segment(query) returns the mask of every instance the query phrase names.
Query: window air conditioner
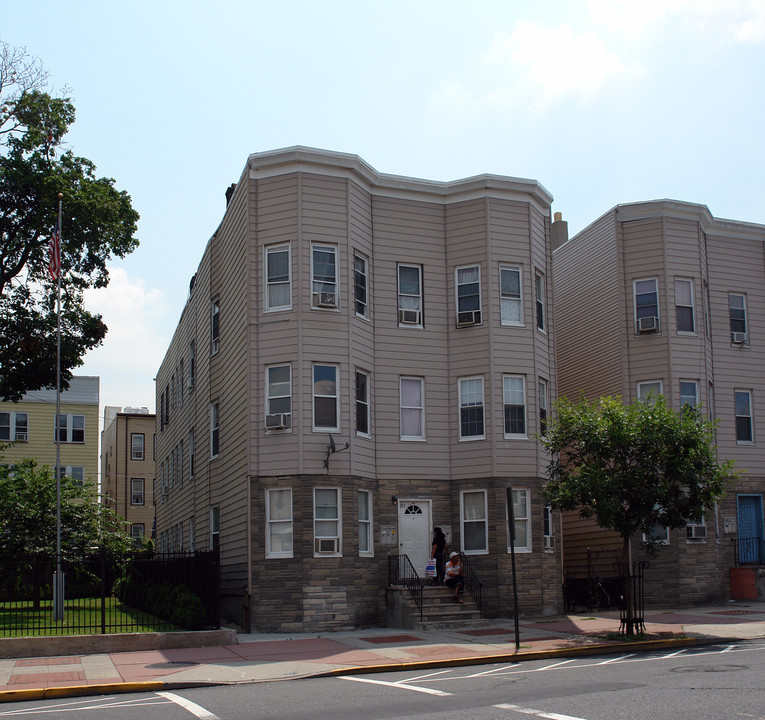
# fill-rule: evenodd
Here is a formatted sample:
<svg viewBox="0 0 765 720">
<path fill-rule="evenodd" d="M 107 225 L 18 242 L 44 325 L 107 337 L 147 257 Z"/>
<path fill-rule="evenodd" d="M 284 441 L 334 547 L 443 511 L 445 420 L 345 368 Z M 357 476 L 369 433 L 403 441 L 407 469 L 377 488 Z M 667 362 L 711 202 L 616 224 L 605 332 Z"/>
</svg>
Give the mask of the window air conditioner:
<svg viewBox="0 0 765 720">
<path fill-rule="evenodd" d="M 271 430 L 280 430 L 289 428 L 291 425 L 291 413 L 276 413 L 266 415 L 265 424 L 266 429 Z"/>
<path fill-rule="evenodd" d="M 339 538 L 315 538 L 315 551 L 318 553 L 339 553 Z"/>
<path fill-rule="evenodd" d="M 705 539 L 707 536 L 707 529 L 705 525 L 687 525 L 687 535 L 688 539 Z"/>
<path fill-rule="evenodd" d="M 23 432 L 17 431 L 15 434 L 15 441 L 20 442 L 27 442 L 28 440 L 28 434 L 27 432 Z"/>
<path fill-rule="evenodd" d="M 731 332 L 731 342 L 734 344 L 744 344 L 747 339 L 747 334 L 744 332 Z"/>
<path fill-rule="evenodd" d="M 658 317 L 654 316 L 646 316 L 638 319 L 638 332 L 641 333 L 653 332 L 657 331 L 658 327 Z"/>
<path fill-rule="evenodd" d="M 329 308 L 333 308 L 337 307 L 336 296 L 335 292 L 324 291 L 313 294 L 313 303 L 314 307 Z"/>
<path fill-rule="evenodd" d="M 544 550 L 553 550 L 555 546 L 555 536 L 544 536 Z"/>
<path fill-rule="evenodd" d="M 421 325 L 421 315 L 420 311 L 414 310 L 405 310 L 399 309 L 399 323 L 402 324 Z"/>
<path fill-rule="evenodd" d="M 480 311 L 464 311 L 457 314 L 457 327 L 464 327 L 473 326 L 481 322 L 481 315 Z"/>
</svg>

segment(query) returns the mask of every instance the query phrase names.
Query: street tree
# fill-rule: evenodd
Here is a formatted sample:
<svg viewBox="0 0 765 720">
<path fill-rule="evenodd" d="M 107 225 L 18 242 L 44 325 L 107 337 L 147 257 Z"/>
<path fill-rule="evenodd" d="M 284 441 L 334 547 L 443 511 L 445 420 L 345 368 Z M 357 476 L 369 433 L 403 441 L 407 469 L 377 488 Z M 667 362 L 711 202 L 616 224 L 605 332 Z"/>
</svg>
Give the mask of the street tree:
<svg viewBox="0 0 765 720">
<path fill-rule="evenodd" d="M 39 62 L 23 49 L 13 48 L 0 40 L 0 318 L 0 399 L 18 401 L 26 391 L 56 386 L 56 284 L 48 272 L 48 246 L 56 221 L 59 193 L 63 199 L 61 258 L 61 377 L 64 390 L 86 352 L 100 344 L 108 330 L 100 315 L 84 308 L 83 294 L 86 289 L 107 287 L 109 280 L 107 262 L 116 257 L 124 257 L 138 246 L 135 236 L 138 216 L 127 193 L 116 188 L 114 179 L 97 177 L 95 164 L 64 147 L 64 137 L 75 118 L 75 109 L 69 97 L 56 97 L 45 90 L 49 78 Z"/>
<path fill-rule="evenodd" d="M 560 399 L 540 442 L 551 454 L 543 495 L 553 507 L 563 510 L 578 510 L 583 518 L 593 518 L 598 526 L 618 533 L 622 540 L 622 558 L 629 564 L 632 538 L 642 532 L 649 538 L 655 527 L 683 528 L 689 520 L 703 518 L 723 494 L 733 474 L 733 461 L 719 459 L 714 438 L 715 424 L 706 419 L 699 408 L 684 406 L 679 412 L 670 408 L 663 397 L 653 395 L 647 400 L 624 404 L 620 397 L 605 397 L 596 401 Z M 659 547 L 648 540 L 648 551 L 655 552 Z M 627 592 L 625 602 L 631 603 L 632 592 Z M 633 634 L 631 622 L 627 632 Z"/>
</svg>

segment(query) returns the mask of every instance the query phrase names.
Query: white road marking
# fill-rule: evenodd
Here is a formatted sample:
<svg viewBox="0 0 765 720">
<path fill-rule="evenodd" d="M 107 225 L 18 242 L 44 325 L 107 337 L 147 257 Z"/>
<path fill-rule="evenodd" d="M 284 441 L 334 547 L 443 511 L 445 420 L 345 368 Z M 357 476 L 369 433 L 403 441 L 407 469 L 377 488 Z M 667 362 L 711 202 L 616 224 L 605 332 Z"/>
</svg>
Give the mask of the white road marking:
<svg viewBox="0 0 765 720">
<path fill-rule="evenodd" d="M 363 678 L 354 676 L 341 676 L 340 679 L 379 685 L 396 688 L 411 690 L 427 694 L 439 696 L 450 696 L 453 694 L 438 690 L 410 685 L 404 682 L 389 682 L 367 678 Z"/>
<path fill-rule="evenodd" d="M 550 713 L 534 709 L 521 707 L 516 705 L 508 704 L 499 704 L 493 706 L 499 709 L 504 709 L 541 718 L 545 718 L 551 720 L 587 720 L 582 718 L 555 713 Z"/>
<path fill-rule="evenodd" d="M 662 659 L 670 659 L 678 656 L 685 653 L 687 649 L 682 649 L 672 653 L 662 656 L 661 660 Z"/>
<path fill-rule="evenodd" d="M 629 654 L 624 656 L 615 657 L 607 660 L 596 663 L 594 665 L 600 666 L 610 664 L 616 662 L 620 662 L 626 660 L 626 659 L 634 656 L 634 652 L 633 654 Z"/>
<path fill-rule="evenodd" d="M 87 710 L 98 710 L 121 707 L 133 708 L 152 705 L 170 704 L 170 701 L 154 697 L 147 697 L 121 701 L 116 701 L 110 697 L 105 698 L 101 697 L 94 701 L 92 698 L 48 705 L 40 707 L 27 708 L 4 712 L 0 712 L 0 717 L 49 714 L 51 713 L 80 712 Z"/>
<path fill-rule="evenodd" d="M 521 663 L 514 663 L 508 666 L 504 666 L 497 668 L 472 674 L 464 677 L 469 678 L 473 678 L 491 675 L 492 674 L 501 672 L 517 667 Z"/>
<path fill-rule="evenodd" d="M 419 681 L 430 678 L 445 674 L 450 670 L 443 670 L 441 671 L 427 674 L 418 676 L 411 678 L 409 678 L 408 683 L 418 682 Z"/>
<path fill-rule="evenodd" d="M 202 720 L 220 720 L 216 715 L 210 712 L 201 706 L 193 702 L 174 693 L 161 691 L 156 694 L 169 700 L 181 707 Z"/>
<path fill-rule="evenodd" d="M 529 672 L 540 672 L 555 668 L 569 663 L 574 662 L 574 659 L 569 659 L 563 661 L 551 664 L 543 667 L 537 668 Z"/>
<path fill-rule="evenodd" d="M 727 653 L 732 651 L 737 646 L 733 645 L 729 645 L 720 652 L 722 653 Z"/>
</svg>

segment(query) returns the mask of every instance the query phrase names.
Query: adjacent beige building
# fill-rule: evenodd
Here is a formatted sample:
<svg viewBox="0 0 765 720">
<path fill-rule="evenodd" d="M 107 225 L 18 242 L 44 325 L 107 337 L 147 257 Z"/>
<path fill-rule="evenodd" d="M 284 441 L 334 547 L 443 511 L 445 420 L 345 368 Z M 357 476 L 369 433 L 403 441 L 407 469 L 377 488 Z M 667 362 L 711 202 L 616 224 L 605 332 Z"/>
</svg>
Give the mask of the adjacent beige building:
<svg viewBox="0 0 765 720">
<path fill-rule="evenodd" d="M 154 516 L 154 447 L 155 415 L 146 408 L 123 408 L 108 406 L 104 408 L 104 428 L 101 439 L 101 501 L 113 509 L 125 522 L 125 529 L 139 543 L 152 535 Z"/>
<path fill-rule="evenodd" d="M 224 218 L 205 248 L 177 328 L 157 375 L 156 504 L 158 550 L 173 551 L 220 547 L 225 614 L 242 624 L 265 630 L 330 629 L 384 622 L 389 554 L 408 554 L 417 569 L 425 569 L 433 526 L 444 527 L 452 547 L 466 552 L 482 579 L 487 615 L 506 614 L 512 598 L 506 495 L 512 488 L 521 609 L 525 612 L 557 611 L 560 606 L 560 561 L 555 552 L 556 518 L 544 507 L 540 492 L 547 460 L 536 438 L 556 391 L 549 193 L 536 181 L 487 175 L 446 183 L 381 174 L 356 156 L 296 147 L 251 155 L 238 182 L 228 190 Z"/>
<path fill-rule="evenodd" d="M 765 481 L 765 397 L 765 226 L 714 218 L 704 205 L 662 200 L 616 206 L 568 241 L 562 220 L 552 224 L 557 246 L 553 254 L 559 394 L 570 398 L 620 395 L 631 401 L 654 392 L 663 394 L 673 408 L 686 404 L 701 405 L 719 424 L 717 439 L 720 457 L 733 458 L 741 475 L 723 501 L 703 519 L 691 520 L 682 530 L 655 529 L 665 545 L 647 573 L 647 596 L 673 602 L 704 601 L 729 598 L 728 572 L 737 557 L 744 562 L 763 562 L 763 496 Z M 564 519 L 564 566 L 575 573 L 586 563 L 587 546 L 598 552 L 603 562 L 610 563 L 619 541 L 572 514 Z M 641 556 L 639 538 L 634 547 L 637 557 Z"/>
<path fill-rule="evenodd" d="M 73 477 L 77 482 L 92 488 L 95 495 L 98 485 L 98 451 L 99 377 L 76 376 L 71 379 L 69 389 L 62 392 L 60 398 L 61 421 L 59 425 L 61 474 Z M 9 463 L 34 458 L 39 466 L 48 466 L 55 472 L 57 452 L 56 443 L 56 388 L 36 390 L 25 394 L 18 403 L 0 402 L 0 445 L 6 445 L 2 451 L 0 462 Z"/>
</svg>

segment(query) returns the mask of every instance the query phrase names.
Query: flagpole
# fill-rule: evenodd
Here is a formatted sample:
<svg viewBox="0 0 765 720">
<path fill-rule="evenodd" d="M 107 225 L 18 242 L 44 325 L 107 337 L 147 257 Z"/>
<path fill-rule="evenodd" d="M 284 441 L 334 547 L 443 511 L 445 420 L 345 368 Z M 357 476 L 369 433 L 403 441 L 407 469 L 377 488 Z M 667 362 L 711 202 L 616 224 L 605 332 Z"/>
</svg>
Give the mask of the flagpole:
<svg viewBox="0 0 765 720">
<path fill-rule="evenodd" d="M 56 379 L 56 487 L 56 572 L 54 582 L 54 620 L 64 620 L 64 577 L 61 566 L 61 449 L 60 445 L 61 387 L 61 326 L 60 321 L 61 299 L 61 278 L 60 249 L 62 230 L 62 202 L 63 194 L 59 193 L 57 228 L 56 232 L 59 258 L 57 272 L 57 356 Z"/>
</svg>

